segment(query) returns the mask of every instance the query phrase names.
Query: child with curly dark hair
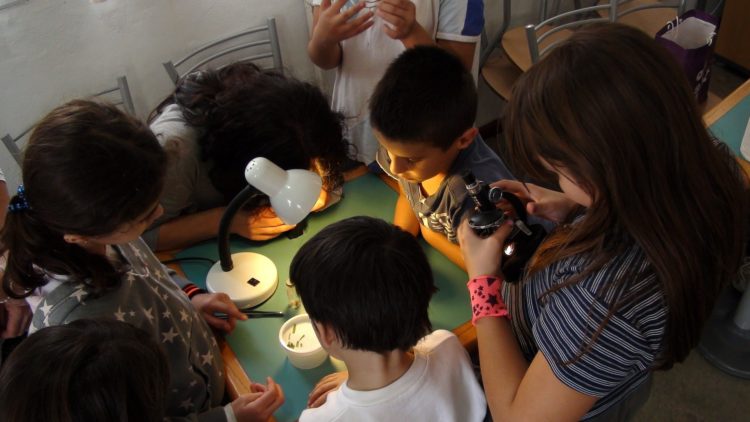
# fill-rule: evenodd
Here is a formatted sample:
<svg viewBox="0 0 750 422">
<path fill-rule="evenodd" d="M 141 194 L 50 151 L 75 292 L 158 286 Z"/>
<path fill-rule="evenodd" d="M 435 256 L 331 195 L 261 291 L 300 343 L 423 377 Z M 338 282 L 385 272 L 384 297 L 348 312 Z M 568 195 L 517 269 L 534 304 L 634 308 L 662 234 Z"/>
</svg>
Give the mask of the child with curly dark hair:
<svg viewBox="0 0 750 422">
<path fill-rule="evenodd" d="M 261 69 L 252 64 L 236 63 L 220 69 L 195 72 L 187 75 L 179 82 L 175 92 L 152 113 L 149 119 L 151 128 L 168 155 L 168 168 L 164 191 L 160 200 L 165 212 L 143 236 L 152 249 L 159 250 L 180 248 L 215 236 L 225 205 L 247 185 L 243 175 L 245 166 L 254 158 L 262 156 L 285 169 L 300 168 L 316 170 L 323 177 L 324 185 L 316 211 L 338 200 L 337 191 L 343 183 L 343 167 L 347 161 L 348 145 L 342 136 L 342 116 L 332 111 L 324 95 L 317 87 L 273 71 Z M 231 232 L 253 240 L 269 240 L 294 227 L 285 224 L 270 210 L 268 198 L 259 192 L 234 219 Z"/>
</svg>

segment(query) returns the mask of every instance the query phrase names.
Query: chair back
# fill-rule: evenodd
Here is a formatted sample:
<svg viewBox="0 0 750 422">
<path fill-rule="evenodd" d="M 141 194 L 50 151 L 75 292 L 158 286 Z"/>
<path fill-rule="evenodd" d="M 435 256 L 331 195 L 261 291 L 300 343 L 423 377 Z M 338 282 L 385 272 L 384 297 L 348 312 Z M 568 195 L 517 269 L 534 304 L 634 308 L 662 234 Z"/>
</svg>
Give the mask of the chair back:
<svg viewBox="0 0 750 422">
<path fill-rule="evenodd" d="M 9 152 L 16 162 L 20 167 L 21 161 L 21 150 L 19 146 L 20 141 L 24 142 L 34 126 L 30 126 L 23 131 L 18 135 L 14 137 L 9 134 L 4 135 L 1 139 L 3 143 Z"/>
<path fill-rule="evenodd" d="M 658 31 L 677 16 L 680 16 L 685 10 L 685 0 L 660 1 L 656 0 L 618 0 L 615 21 L 635 27 L 641 30 L 653 38 Z"/>
<path fill-rule="evenodd" d="M 189 73 L 202 68 L 211 67 L 218 69 L 234 62 L 253 62 L 263 68 L 282 69 L 283 66 L 275 19 L 270 17 L 264 25 L 248 29 L 239 33 L 222 38 L 197 49 L 179 60 L 164 62 L 163 65 L 172 82 L 176 84 L 179 79 Z"/>
<path fill-rule="evenodd" d="M 536 25 L 532 24 L 526 25 L 525 29 L 531 64 L 535 63 L 548 51 L 569 37 L 572 33 L 572 29 L 589 23 L 600 22 L 613 21 L 617 15 L 617 1 L 613 0 L 611 3 L 601 2 L 595 5 L 572 10 L 550 17 Z M 600 14 L 603 10 L 608 12 L 605 17 Z"/>
<path fill-rule="evenodd" d="M 93 95 L 93 96 L 107 101 L 119 107 L 129 114 L 134 115 L 135 111 L 126 76 L 119 76 L 116 81 L 116 86 L 104 90 Z M 1 139 L 6 148 L 19 166 L 21 165 L 21 145 L 25 145 L 28 137 L 36 124 L 33 124 L 25 129 L 19 134 L 15 136 L 6 133 Z"/>
<path fill-rule="evenodd" d="M 118 77 L 116 86 L 107 89 L 93 95 L 93 96 L 107 101 L 123 109 L 127 113 L 131 115 L 135 115 L 135 111 L 134 106 L 130 92 L 128 82 L 125 76 Z"/>
</svg>

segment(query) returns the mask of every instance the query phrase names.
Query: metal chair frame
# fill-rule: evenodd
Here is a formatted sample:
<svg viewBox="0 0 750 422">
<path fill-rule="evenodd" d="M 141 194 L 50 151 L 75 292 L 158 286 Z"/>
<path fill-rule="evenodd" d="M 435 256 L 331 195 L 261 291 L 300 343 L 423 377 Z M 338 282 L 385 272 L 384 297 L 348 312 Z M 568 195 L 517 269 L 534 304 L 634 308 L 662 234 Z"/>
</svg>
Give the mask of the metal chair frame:
<svg viewBox="0 0 750 422">
<path fill-rule="evenodd" d="M 254 61 L 269 58 L 273 60 L 273 69 L 282 69 L 283 66 L 275 19 L 270 17 L 264 25 L 248 29 L 239 33 L 222 38 L 199 48 L 181 59 L 173 62 L 172 60 L 162 63 L 172 82 L 176 84 L 181 77 L 198 69 L 220 58 L 232 53 L 243 50 L 261 46 L 268 45 L 270 51 L 250 56 L 239 60 L 242 62 Z M 268 38 L 249 42 L 238 45 L 222 50 L 203 59 L 193 65 L 183 72 L 179 72 L 177 68 L 192 58 L 215 47 L 233 40 L 246 36 L 264 32 L 268 31 Z"/>
</svg>

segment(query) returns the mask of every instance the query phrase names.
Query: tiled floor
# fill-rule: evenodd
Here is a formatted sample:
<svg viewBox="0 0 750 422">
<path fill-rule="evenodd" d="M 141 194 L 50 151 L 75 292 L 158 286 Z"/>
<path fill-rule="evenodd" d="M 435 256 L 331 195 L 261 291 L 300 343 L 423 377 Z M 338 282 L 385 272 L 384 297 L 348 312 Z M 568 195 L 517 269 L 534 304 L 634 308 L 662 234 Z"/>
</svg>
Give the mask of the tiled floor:
<svg viewBox="0 0 750 422">
<path fill-rule="evenodd" d="M 656 371 L 649 400 L 637 414 L 635 420 L 640 421 L 668 422 L 727 421 L 750 421 L 750 380 L 742 379 L 724 373 L 708 362 L 697 351 L 693 351 L 683 363 L 676 365 L 668 371 Z M 710 90 L 719 97 L 725 97 L 745 81 L 747 76 L 735 72 L 718 61 L 713 68 Z M 490 121 L 500 113 L 504 105 L 490 90 L 484 83 L 480 80 L 478 123 L 481 125 Z M 488 144 L 497 149 L 497 139 L 488 139 Z"/>
</svg>

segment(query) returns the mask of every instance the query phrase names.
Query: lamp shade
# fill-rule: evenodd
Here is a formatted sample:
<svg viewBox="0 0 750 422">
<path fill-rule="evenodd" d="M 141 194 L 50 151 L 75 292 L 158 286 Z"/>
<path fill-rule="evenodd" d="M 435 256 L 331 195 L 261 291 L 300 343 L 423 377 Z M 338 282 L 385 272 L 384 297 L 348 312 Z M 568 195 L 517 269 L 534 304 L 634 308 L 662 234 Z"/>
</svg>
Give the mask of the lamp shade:
<svg viewBox="0 0 750 422">
<path fill-rule="evenodd" d="M 302 221 L 311 211 L 320 195 L 322 181 L 319 175 L 311 171 L 298 169 L 284 170 L 266 158 L 258 157 L 248 163 L 245 170 L 245 177 L 248 183 L 267 195 L 270 200 L 271 206 L 278 217 L 287 224 L 296 224 Z"/>
</svg>

